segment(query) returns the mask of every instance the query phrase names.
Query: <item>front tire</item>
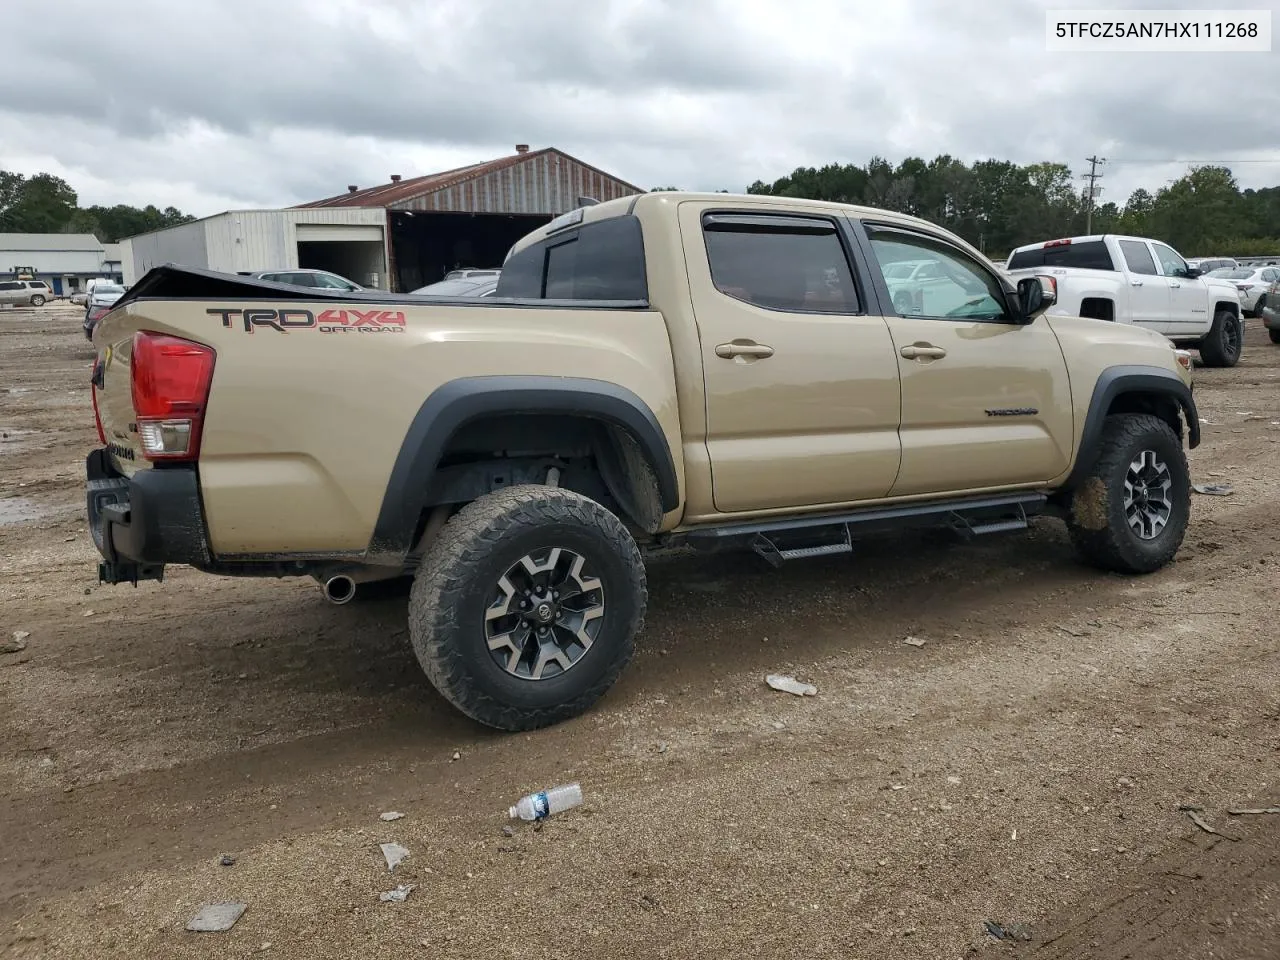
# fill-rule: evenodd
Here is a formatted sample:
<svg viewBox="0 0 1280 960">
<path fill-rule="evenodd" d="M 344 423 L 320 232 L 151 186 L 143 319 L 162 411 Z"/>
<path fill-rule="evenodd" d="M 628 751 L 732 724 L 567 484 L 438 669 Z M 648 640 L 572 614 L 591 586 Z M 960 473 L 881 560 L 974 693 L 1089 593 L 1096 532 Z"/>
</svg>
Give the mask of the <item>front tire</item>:
<svg viewBox="0 0 1280 960">
<path fill-rule="evenodd" d="M 583 713 L 611 687 L 633 655 L 635 637 L 642 627 L 647 599 L 646 573 L 638 547 L 620 520 L 595 501 L 561 488 L 527 485 L 491 493 L 469 504 L 447 522 L 420 565 L 409 598 L 409 627 L 415 654 L 434 687 L 460 711 L 482 724 L 509 732 L 545 727 Z"/>
<path fill-rule="evenodd" d="M 1181 442 L 1169 424 L 1150 414 L 1122 414 L 1106 417 L 1100 453 L 1092 469 L 1072 495 L 1067 525 L 1075 546 L 1087 562 L 1102 569 L 1129 574 L 1148 574 L 1170 563 L 1183 541 L 1189 520 L 1191 486 L 1189 470 Z"/>
<path fill-rule="evenodd" d="M 1280 328 L 1271 328 L 1268 330 L 1269 338 L 1273 344 L 1280 344 Z"/>
<path fill-rule="evenodd" d="M 1232 367 L 1237 364 L 1241 356 L 1243 340 L 1240 320 L 1230 310 L 1219 310 L 1216 314 L 1210 331 L 1205 337 L 1200 346 L 1201 359 L 1207 367 Z"/>
<path fill-rule="evenodd" d="M 44 305 L 46 301 L 45 297 L 37 294 L 32 296 L 30 302 L 33 307 L 39 307 Z"/>
</svg>

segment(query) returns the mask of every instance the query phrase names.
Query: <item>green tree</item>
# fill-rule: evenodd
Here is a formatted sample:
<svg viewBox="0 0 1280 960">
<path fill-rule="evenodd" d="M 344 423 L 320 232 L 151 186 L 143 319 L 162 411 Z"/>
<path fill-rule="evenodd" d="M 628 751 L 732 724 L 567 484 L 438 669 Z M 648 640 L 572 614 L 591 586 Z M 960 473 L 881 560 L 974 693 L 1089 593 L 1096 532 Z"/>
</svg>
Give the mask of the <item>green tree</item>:
<svg viewBox="0 0 1280 960">
<path fill-rule="evenodd" d="M 17 183 L 13 199 L 4 211 L 6 229 L 13 232 L 40 233 L 59 233 L 77 208 L 77 196 L 74 190 L 61 178 L 45 173 L 41 173 Z M 9 190 L 14 189 L 11 179 L 2 189 Z"/>
</svg>

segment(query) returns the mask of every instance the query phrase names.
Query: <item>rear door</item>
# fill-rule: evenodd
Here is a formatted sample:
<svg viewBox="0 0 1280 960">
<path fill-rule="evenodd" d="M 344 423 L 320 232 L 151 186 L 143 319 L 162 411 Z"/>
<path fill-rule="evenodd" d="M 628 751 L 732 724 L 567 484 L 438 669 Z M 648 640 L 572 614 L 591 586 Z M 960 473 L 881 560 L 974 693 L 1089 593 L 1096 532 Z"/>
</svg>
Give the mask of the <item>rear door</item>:
<svg viewBox="0 0 1280 960">
<path fill-rule="evenodd" d="M 1211 319 L 1208 286 L 1203 278 L 1188 278 L 1186 274 L 1188 266 L 1185 260 L 1167 245 L 1152 240 L 1151 246 L 1170 293 L 1167 329 L 1160 331 L 1169 336 L 1191 336 L 1204 333 Z"/>
<path fill-rule="evenodd" d="M 1163 333 L 1169 332 L 1170 292 L 1166 279 L 1159 274 L 1154 256 L 1147 241 L 1136 239 L 1119 239 L 1118 243 L 1129 273 L 1128 280 L 1129 318 L 1132 323 Z"/>
<path fill-rule="evenodd" d="M 885 497 L 899 468 L 899 382 L 892 342 L 884 319 L 867 309 L 868 299 L 855 281 L 855 255 L 846 221 L 831 216 L 722 209 L 691 201 L 680 206 L 680 226 L 704 371 L 706 415 L 706 445 L 711 466 L 714 506 L 721 513 L 832 504 Z"/>
<path fill-rule="evenodd" d="M 0 281 L 0 303 L 17 303 L 22 302 L 24 291 L 20 282 L 16 281 Z"/>
<path fill-rule="evenodd" d="M 1003 284 L 987 266 L 945 238 L 890 224 L 859 224 L 874 270 L 890 271 L 897 262 L 925 259 L 935 261 L 946 282 L 931 280 L 916 290 L 901 288 L 890 300 L 887 283 L 881 290 L 901 378 L 901 466 L 891 496 L 960 493 L 1048 481 L 1068 468 L 1073 444 L 1073 417 L 1068 374 L 1059 343 L 1046 317 L 1029 324 L 1019 323 Z M 914 303 L 913 312 L 897 310 L 897 303 Z"/>
</svg>

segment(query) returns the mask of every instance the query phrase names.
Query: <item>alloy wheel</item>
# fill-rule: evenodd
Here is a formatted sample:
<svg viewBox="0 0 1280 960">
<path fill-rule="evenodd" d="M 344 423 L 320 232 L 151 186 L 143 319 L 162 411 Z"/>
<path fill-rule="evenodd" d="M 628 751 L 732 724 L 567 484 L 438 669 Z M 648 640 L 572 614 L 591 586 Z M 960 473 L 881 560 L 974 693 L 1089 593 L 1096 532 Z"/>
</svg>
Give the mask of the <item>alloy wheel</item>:
<svg viewBox="0 0 1280 960">
<path fill-rule="evenodd" d="M 586 557 L 565 548 L 554 547 L 524 555 L 498 579 L 484 617 L 486 644 L 497 666 L 518 679 L 537 681 L 559 676 L 578 664 L 593 644 L 603 624 L 605 609 L 604 587 L 600 579 L 588 573 Z"/>
<path fill-rule="evenodd" d="M 1127 522 L 1136 535 L 1143 540 L 1153 540 L 1164 530 L 1173 512 L 1172 489 L 1173 482 L 1169 467 L 1154 450 L 1147 449 L 1142 451 L 1131 461 L 1126 472 L 1124 487 L 1124 509 Z"/>
</svg>

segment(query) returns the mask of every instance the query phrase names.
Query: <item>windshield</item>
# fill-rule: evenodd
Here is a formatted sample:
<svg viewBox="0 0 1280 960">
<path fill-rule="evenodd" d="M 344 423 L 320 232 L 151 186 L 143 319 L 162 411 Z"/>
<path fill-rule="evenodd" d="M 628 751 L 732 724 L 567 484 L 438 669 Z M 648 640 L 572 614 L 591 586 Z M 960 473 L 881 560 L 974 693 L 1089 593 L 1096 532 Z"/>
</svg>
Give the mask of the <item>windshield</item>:
<svg viewBox="0 0 1280 960">
<path fill-rule="evenodd" d="M 124 286 L 109 284 L 96 284 L 92 292 L 94 296 L 103 295 L 122 295 L 125 291 Z"/>
<path fill-rule="evenodd" d="M 1213 269 L 1206 275 L 1210 277 L 1238 280 L 1247 279 L 1252 277 L 1256 271 L 1252 269 L 1232 268 L 1224 268 Z"/>
</svg>

